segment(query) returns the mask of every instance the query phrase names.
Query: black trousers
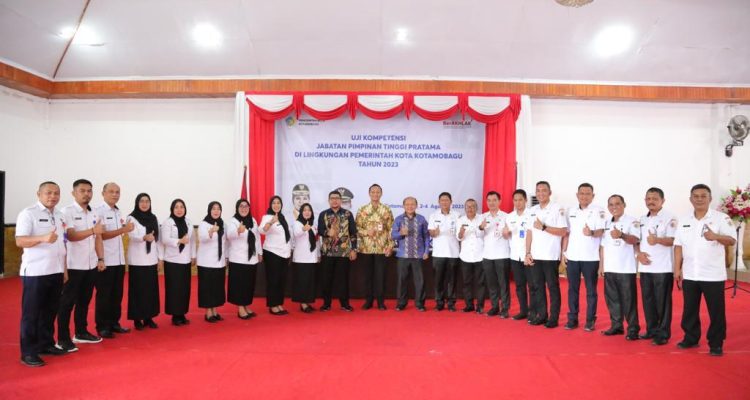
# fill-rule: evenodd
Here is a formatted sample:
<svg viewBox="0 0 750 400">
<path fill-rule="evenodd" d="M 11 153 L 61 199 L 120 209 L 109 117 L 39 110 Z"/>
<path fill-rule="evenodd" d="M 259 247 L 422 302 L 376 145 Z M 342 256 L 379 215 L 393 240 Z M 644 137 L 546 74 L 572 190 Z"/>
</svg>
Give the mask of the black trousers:
<svg viewBox="0 0 750 400">
<path fill-rule="evenodd" d="M 95 319 L 97 331 L 106 330 L 111 330 L 115 325 L 119 325 L 119 320 L 121 316 L 121 304 L 123 296 L 123 291 L 125 271 L 124 265 L 116 265 L 114 266 L 107 266 L 105 270 L 101 271 L 97 271 L 95 283 L 96 292 L 95 299 Z"/>
<path fill-rule="evenodd" d="M 484 307 L 485 295 L 485 280 L 483 267 L 481 262 L 468 263 L 461 260 L 461 268 L 463 283 L 463 294 L 466 305 L 469 306 L 473 305 L 476 292 L 477 307 L 482 308 Z"/>
<path fill-rule="evenodd" d="M 510 308 L 510 264 L 509 259 L 497 259 L 493 260 L 487 259 L 482 260 L 486 284 L 488 290 L 492 308 L 498 310 L 500 300 L 502 300 L 502 312 L 508 312 Z"/>
<path fill-rule="evenodd" d="M 515 282 L 516 294 L 519 304 L 520 314 L 528 316 L 529 310 L 529 293 L 532 299 L 535 294 L 531 289 L 530 268 L 525 267 L 522 261 L 510 260 L 510 264 L 513 275 L 513 278 Z"/>
<path fill-rule="evenodd" d="M 338 280 L 339 296 L 339 301 L 342 306 L 349 306 L 349 285 L 350 261 L 348 257 L 341 257 L 323 256 L 322 260 L 323 280 L 322 285 L 324 306 L 330 306 L 331 304 L 334 287 L 334 283 Z"/>
<path fill-rule="evenodd" d="M 561 305 L 561 294 L 559 284 L 559 273 L 558 268 L 559 264 L 559 260 L 534 260 L 535 264 L 531 270 L 533 275 L 533 279 L 537 294 L 536 299 L 536 310 L 535 315 L 539 318 L 553 322 L 558 322 Z M 548 305 L 547 290 L 549 290 L 549 313 L 547 307 Z"/>
<path fill-rule="evenodd" d="M 310 304 L 315 302 L 315 272 L 319 265 L 318 263 L 299 263 L 293 262 L 292 265 L 293 270 L 292 279 L 292 301 L 294 302 Z"/>
<path fill-rule="evenodd" d="M 706 336 L 710 347 L 723 347 L 723 342 L 726 338 L 726 321 L 725 306 L 724 281 L 715 282 L 683 280 L 683 291 L 684 305 L 681 326 L 685 334 L 684 342 L 693 343 L 698 343 L 701 336 L 701 324 L 699 315 L 701 296 L 705 297 L 706 304 L 710 322 Z"/>
<path fill-rule="evenodd" d="M 286 280 L 289 262 L 289 258 L 284 258 L 270 251 L 265 250 L 263 256 L 266 275 L 266 290 L 267 306 L 269 308 L 283 305 L 284 299 L 284 292 L 286 285 Z"/>
<path fill-rule="evenodd" d="M 671 335 L 672 307 L 673 273 L 640 273 L 640 282 L 643 308 L 646 324 L 646 333 L 658 338 L 669 339 Z"/>
<path fill-rule="evenodd" d="M 358 258 L 364 269 L 364 281 L 365 303 L 371 305 L 375 299 L 379 305 L 384 305 L 385 268 L 386 262 L 386 258 L 384 254 L 359 254 Z"/>
<path fill-rule="evenodd" d="M 21 356 L 38 355 L 40 351 L 55 344 L 54 335 L 54 322 L 58 312 L 63 284 L 63 273 L 40 276 L 22 276 L 21 279 L 23 288 L 21 306 L 20 341 Z"/>
<path fill-rule="evenodd" d="M 432 263 L 435 273 L 435 298 L 438 305 L 443 305 L 446 300 L 449 305 L 454 305 L 456 301 L 456 292 L 455 288 L 456 274 L 457 270 L 456 267 L 460 259 L 456 258 L 438 257 L 433 257 Z"/>
<path fill-rule="evenodd" d="M 578 261 L 568 260 L 567 267 L 567 276 L 569 285 L 568 292 L 568 303 L 569 311 L 567 317 L 569 321 L 578 323 L 579 311 L 579 300 L 581 276 L 583 276 L 586 292 L 586 322 L 596 321 L 598 295 L 597 288 L 599 261 Z"/>
<path fill-rule="evenodd" d="M 425 300 L 424 279 L 422 269 L 422 258 L 398 258 L 397 263 L 397 269 L 398 279 L 397 292 L 398 306 L 403 307 L 408 303 L 408 289 L 407 289 L 409 274 L 411 273 L 414 283 L 415 290 L 414 295 L 416 307 L 424 307 Z"/>
<path fill-rule="evenodd" d="M 75 308 L 74 317 L 75 333 L 83 333 L 87 331 L 87 317 L 89 305 L 93 295 L 94 283 L 98 273 L 96 269 L 88 270 L 76 270 L 68 269 L 68 280 L 63 286 L 58 315 L 58 340 L 70 340 L 70 323 L 71 313 Z"/>
<path fill-rule="evenodd" d="M 629 334 L 637 334 L 640 329 L 638 318 L 636 277 L 636 273 L 614 273 L 608 272 L 604 274 L 605 286 L 604 290 L 606 303 L 610 314 L 611 327 L 615 329 L 623 329 L 623 319 L 627 321 L 627 330 Z"/>
</svg>

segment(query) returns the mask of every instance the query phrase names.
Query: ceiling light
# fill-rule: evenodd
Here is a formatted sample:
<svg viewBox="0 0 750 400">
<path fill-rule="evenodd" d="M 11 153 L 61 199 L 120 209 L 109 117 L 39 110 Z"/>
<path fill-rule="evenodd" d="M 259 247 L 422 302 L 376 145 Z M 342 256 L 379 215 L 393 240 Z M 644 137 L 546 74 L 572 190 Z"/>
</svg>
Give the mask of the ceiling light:
<svg viewBox="0 0 750 400">
<path fill-rule="evenodd" d="M 577 8 L 588 4 L 592 2 L 594 0 L 555 0 L 557 3 L 564 6 Z"/>
<path fill-rule="evenodd" d="M 204 47 L 216 47 L 222 44 L 222 35 L 213 25 L 204 23 L 196 26 L 193 31 L 193 37 L 196 43 Z"/>
<path fill-rule="evenodd" d="M 67 27 L 61 30 L 58 35 L 62 38 L 68 40 L 73 38 L 72 44 L 90 46 L 100 46 L 104 44 L 96 33 L 91 29 L 86 26 L 80 26 L 76 31 L 76 27 Z"/>
<path fill-rule="evenodd" d="M 408 37 L 408 30 L 405 28 L 398 28 L 396 31 L 396 41 L 401 42 L 406 42 L 406 41 Z"/>
<path fill-rule="evenodd" d="M 625 52 L 632 45 L 634 38 L 634 33 L 632 29 L 626 26 L 619 25 L 606 28 L 599 32 L 594 39 L 593 44 L 595 52 L 602 57 L 610 57 Z"/>
</svg>

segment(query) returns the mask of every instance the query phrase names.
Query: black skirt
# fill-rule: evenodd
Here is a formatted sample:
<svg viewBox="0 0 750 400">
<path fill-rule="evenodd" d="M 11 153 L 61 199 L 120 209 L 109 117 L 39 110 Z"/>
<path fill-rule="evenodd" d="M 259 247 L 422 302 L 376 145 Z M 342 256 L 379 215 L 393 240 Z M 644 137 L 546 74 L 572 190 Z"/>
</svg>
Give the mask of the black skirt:
<svg viewBox="0 0 750 400">
<path fill-rule="evenodd" d="M 178 316 L 183 316 L 187 314 L 189 308 L 191 285 L 191 263 L 183 264 L 173 263 L 165 261 L 164 265 L 165 285 L 165 313 L 169 315 Z"/>
<path fill-rule="evenodd" d="M 210 268 L 198 266 L 198 305 L 202 308 L 208 308 L 219 307 L 225 303 L 225 268 Z"/>
<path fill-rule="evenodd" d="M 235 263 L 229 262 L 228 285 L 228 294 L 227 299 L 229 303 L 240 306 L 246 306 L 252 304 L 255 288 L 256 281 L 257 265 Z"/>
<path fill-rule="evenodd" d="M 292 301 L 302 303 L 313 303 L 315 300 L 315 270 L 319 263 L 292 263 Z"/>
<path fill-rule="evenodd" d="M 289 259 L 281 257 L 270 251 L 265 250 L 263 255 L 266 274 L 266 287 L 267 307 L 275 307 L 283 304 L 284 300 L 284 292 Z"/>
<path fill-rule="evenodd" d="M 128 320 L 141 320 L 153 318 L 159 314 L 160 308 L 160 302 L 157 265 L 143 266 L 129 265 L 128 290 Z"/>
</svg>

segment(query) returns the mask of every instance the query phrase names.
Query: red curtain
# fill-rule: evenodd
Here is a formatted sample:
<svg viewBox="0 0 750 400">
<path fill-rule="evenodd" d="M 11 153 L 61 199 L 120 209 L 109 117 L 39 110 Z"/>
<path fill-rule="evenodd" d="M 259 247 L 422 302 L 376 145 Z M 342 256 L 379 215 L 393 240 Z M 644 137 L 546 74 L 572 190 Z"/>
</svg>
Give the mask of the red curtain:
<svg viewBox="0 0 750 400">
<path fill-rule="evenodd" d="M 369 109 L 358 103 L 356 93 L 348 93 L 347 104 L 336 109 L 322 112 L 314 110 L 304 104 L 304 93 L 294 93 L 292 104 L 283 110 L 272 112 L 261 109 L 248 101 L 250 108 L 249 148 L 250 186 L 250 201 L 253 214 L 257 220 L 264 214 L 268 206 L 267 202 L 275 193 L 275 173 L 274 169 L 275 157 L 275 121 L 283 118 L 293 111 L 299 116 L 302 110 L 318 120 L 327 120 L 337 118 L 348 112 L 353 120 L 358 112 L 374 119 L 382 120 L 394 117 L 403 111 L 408 118 L 413 112 L 423 118 L 433 121 L 438 121 L 450 118 L 459 110 L 464 115 L 469 114 L 473 120 L 486 124 L 486 132 L 483 189 L 484 194 L 493 190 L 500 193 L 502 197 L 501 209 L 507 212 L 512 210 L 512 194 L 516 187 L 516 134 L 515 123 L 521 110 L 520 95 L 510 95 L 510 104 L 506 109 L 496 115 L 484 115 L 468 107 L 468 94 L 448 94 L 459 97 L 459 104 L 447 110 L 434 112 L 421 109 L 413 104 L 414 93 L 402 93 L 404 100 L 402 104 L 392 109 L 380 112 Z M 482 209 L 486 211 L 486 201 L 482 199 Z"/>
</svg>

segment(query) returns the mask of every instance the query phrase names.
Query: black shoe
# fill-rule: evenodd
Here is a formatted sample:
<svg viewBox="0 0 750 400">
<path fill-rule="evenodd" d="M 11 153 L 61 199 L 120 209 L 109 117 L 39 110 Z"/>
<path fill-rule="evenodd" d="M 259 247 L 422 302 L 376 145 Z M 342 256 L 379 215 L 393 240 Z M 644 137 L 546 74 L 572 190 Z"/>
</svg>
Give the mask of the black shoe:
<svg viewBox="0 0 750 400">
<path fill-rule="evenodd" d="M 444 308 L 444 304 L 442 303 L 438 303 L 436 306 L 436 311 L 442 311 Z"/>
<path fill-rule="evenodd" d="M 641 334 L 640 333 L 639 338 L 645 340 L 653 339 L 656 337 L 652 334 L 647 332 L 643 334 Z"/>
<path fill-rule="evenodd" d="M 528 323 L 533 326 L 545 325 L 547 323 L 547 319 L 537 318 Z"/>
<path fill-rule="evenodd" d="M 417 311 L 421 312 L 425 312 L 426 310 L 424 306 L 418 306 L 416 307 Z"/>
<path fill-rule="evenodd" d="M 405 306 L 401 305 L 397 305 L 395 309 L 397 311 L 403 311 L 405 308 Z"/>
<path fill-rule="evenodd" d="M 473 305 L 467 305 L 461 310 L 465 313 L 467 313 L 475 311 L 475 309 Z"/>
<path fill-rule="evenodd" d="M 602 331 L 602 334 L 606 336 L 622 335 L 624 334 L 624 330 L 621 328 L 611 328 L 605 331 Z"/>
<path fill-rule="evenodd" d="M 138 320 L 135 320 L 134 322 L 134 326 L 137 331 L 141 331 L 144 329 L 144 325 L 142 321 Z"/>
<path fill-rule="evenodd" d="M 39 352 L 39 354 L 44 355 L 50 355 L 55 356 L 64 355 L 68 354 L 68 352 L 59 347 L 55 346 L 50 346 L 46 348 Z"/>
<path fill-rule="evenodd" d="M 78 351 L 78 349 L 72 341 L 68 340 L 62 340 L 57 343 L 56 347 L 68 353 L 70 353 Z"/>
<path fill-rule="evenodd" d="M 695 348 L 699 346 L 699 344 L 697 343 L 691 343 L 684 340 L 682 341 L 677 343 L 677 347 L 681 349 L 686 349 Z"/>
<path fill-rule="evenodd" d="M 224 320 L 218 313 L 214 315 L 214 318 L 218 321 L 222 321 Z M 289 313 L 285 310 L 281 310 L 285 313 Z"/>
<path fill-rule="evenodd" d="M 486 315 L 491 317 L 493 316 L 497 316 L 499 313 L 499 309 L 493 307 L 488 311 Z"/>
<path fill-rule="evenodd" d="M 584 327 L 584 331 L 589 332 L 593 332 L 595 329 L 595 321 L 593 320 L 591 321 L 587 321 Z"/>
<path fill-rule="evenodd" d="M 205 321 L 211 323 L 215 323 L 219 321 L 212 315 L 210 317 L 209 315 L 205 315 L 204 318 Z"/>
<path fill-rule="evenodd" d="M 112 339 L 115 338 L 114 334 L 109 330 L 101 330 L 99 331 L 98 332 L 98 336 L 102 338 L 108 339 Z"/>
<path fill-rule="evenodd" d="M 577 328 L 578 326 L 578 322 L 576 321 L 568 321 L 564 327 L 565 330 L 572 330 Z"/>
<path fill-rule="evenodd" d="M 183 324 L 183 322 L 181 318 L 176 316 L 171 317 L 171 321 L 172 325 L 177 326 L 182 326 Z"/>
<path fill-rule="evenodd" d="M 362 307 L 363 310 L 368 310 L 372 308 L 373 307 L 372 302 L 366 302 Z"/>
<path fill-rule="evenodd" d="M 181 317 L 182 325 L 186 325 L 190 324 L 190 320 L 189 320 L 184 316 Z"/>
<path fill-rule="evenodd" d="M 483 314 L 484 310 L 483 307 L 477 307 L 476 309 L 476 313 L 479 314 Z"/>
<path fill-rule="evenodd" d="M 558 327 L 558 322 L 556 321 L 546 321 L 548 322 L 544 324 L 545 328 L 552 329 Z"/>
<path fill-rule="evenodd" d="M 455 305 L 453 304 L 449 304 L 448 306 L 448 310 L 451 312 L 455 312 L 457 311 Z"/>
<path fill-rule="evenodd" d="M 128 328 L 123 327 L 119 324 L 115 324 L 112 328 L 111 330 L 112 332 L 122 334 L 131 332 L 130 331 L 130 329 Z"/>
<path fill-rule="evenodd" d="M 344 311 L 349 312 L 353 312 L 354 310 L 352 306 L 348 304 L 346 305 L 342 305 L 341 308 Z"/>
<path fill-rule="evenodd" d="M 527 314 L 523 314 L 519 313 L 520 314 L 513 315 L 511 318 L 514 320 L 522 320 L 527 318 L 528 317 Z"/>
<path fill-rule="evenodd" d="M 668 342 L 669 341 L 665 338 L 657 337 L 652 340 L 652 344 L 658 346 L 666 345 Z"/>
<path fill-rule="evenodd" d="M 378 309 L 382 311 L 382 310 L 386 310 L 388 308 L 384 305 L 386 304 L 379 304 L 378 307 Z"/>
<path fill-rule="evenodd" d="M 289 314 L 286 312 L 286 310 L 282 310 L 274 311 L 273 309 L 269 309 L 270 314 L 277 316 L 281 316 Z"/>
<path fill-rule="evenodd" d="M 628 333 L 625 338 L 626 340 L 631 341 L 635 341 L 640 339 L 640 336 L 635 332 L 631 333 Z"/>
<path fill-rule="evenodd" d="M 144 323 L 145 325 L 152 329 L 157 329 L 158 327 L 158 325 L 152 320 L 154 319 L 148 319 L 144 321 Z"/>
<path fill-rule="evenodd" d="M 709 355 L 718 357 L 723 355 L 723 351 L 722 347 L 710 347 Z"/>
<path fill-rule="evenodd" d="M 248 313 L 243 316 L 238 311 L 238 318 L 243 320 L 247 320 L 251 318 L 250 314 Z M 305 309 L 301 310 L 304 311 L 304 310 Z"/>
<path fill-rule="evenodd" d="M 21 363 L 27 366 L 32 367 L 41 367 L 47 364 L 37 355 L 27 355 L 21 357 Z"/>
<path fill-rule="evenodd" d="M 501 319 L 508 319 L 509 317 L 509 313 L 506 309 L 506 311 L 501 311 L 499 315 Z"/>
<path fill-rule="evenodd" d="M 79 334 L 75 334 L 72 341 L 75 343 L 100 343 L 102 340 L 102 338 L 94 335 L 88 332 L 83 332 Z"/>
</svg>

